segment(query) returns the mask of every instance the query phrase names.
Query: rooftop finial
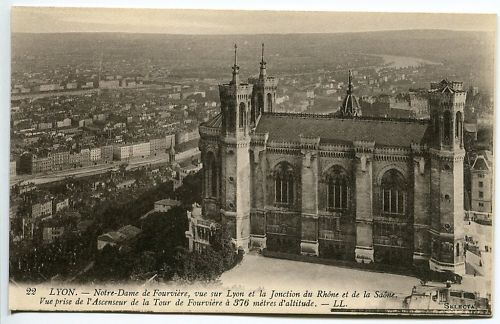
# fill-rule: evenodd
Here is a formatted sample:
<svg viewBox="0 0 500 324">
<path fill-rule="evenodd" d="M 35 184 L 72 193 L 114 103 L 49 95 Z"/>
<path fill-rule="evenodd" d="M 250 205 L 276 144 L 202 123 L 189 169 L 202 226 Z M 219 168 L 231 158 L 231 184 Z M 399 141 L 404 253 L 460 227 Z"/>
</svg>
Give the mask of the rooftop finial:
<svg viewBox="0 0 500 324">
<path fill-rule="evenodd" d="M 233 76 L 232 83 L 235 84 L 239 84 L 239 79 L 238 74 L 239 72 L 239 68 L 237 64 L 237 46 L 235 43 L 234 48 L 234 65 L 232 69 L 233 69 Z"/>
<path fill-rule="evenodd" d="M 237 44 L 234 44 L 234 66 L 237 66 Z"/>
<path fill-rule="evenodd" d="M 352 80 L 352 73 L 350 69 L 349 68 L 348 77 L 348 94 L 352 94 L 352 87 L 353 89 Z"/>
<path fill-rule="evenodd" d="M 262 43 L 262 51 L 261 55 L 260 70 L 259 78 L 262 80 L 266 78 L 266 62 L 264 60 L 264 43 Z"/>
<path fill-rule="evenodd" d="M 262 52 L 261 59 L 261 63 L 264 63 L 264 43 L 262 43 Z"/>
</svg>

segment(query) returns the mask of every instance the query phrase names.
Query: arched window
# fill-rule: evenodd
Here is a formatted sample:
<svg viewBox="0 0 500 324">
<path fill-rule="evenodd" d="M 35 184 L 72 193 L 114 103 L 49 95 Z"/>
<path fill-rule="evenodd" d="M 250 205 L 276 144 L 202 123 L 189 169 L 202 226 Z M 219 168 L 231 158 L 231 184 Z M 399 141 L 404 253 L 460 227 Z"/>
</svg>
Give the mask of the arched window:
<svg viewBox="0 0 500 324">
<path fill-rule="evenodd" d="M 445 111 L 443 115 L 443 138 L 445 143 L 449 144 L 451 143 L 452 135 L 452 122 L 451 114 L 449 111 Z"/>
<path fill-rule="evenodd" d="M 463 125 L 462 114 L 460 111 L 456 113 L 455 128 L 455 137 L 459 139 L 461 139 L 462 134 L 463 130 L 462 129 Z"/>
<path fill-rule="evenodd" d="M 387 171 L 382 178 L 381 186 L 382 198 L 382 213 L 386 214 L 399 215 L 404 215 L 406 211 L 406 183 L 402 174 L 394 169 L 390 169 L 392 170 Z"/>
<path fill-rule="evenodd" d="M 214 154 L 210 151 L 207 155 L 206 164 L 207 164 L 206 169 L 207 174 L 206 175 L 206 192 L 209 194 L 206 196 L 212 197 L 216 197 L 218 189 L 217 191 L 218 186 L 217 179 L 217 166 Z"/>
<path fill-rule="evenodd" d="M 260 92 L 257 96 L 257 102 L 259 114 L 262 114 L 264 111 L 264 99 L 262 94 Z"/>
<path fill-rule="evenodd" d="M 347 174 L 345 170 L 339 166 L 333 166 L 328 172 L 326 177 L 327 183 L 327 208 L 333 210 L 344 210 L 349 208 L 350 196 L 350 191 L 349 180 Z"/>
<path fill-rule="evenodd" d="M 267 95 L 267 103 L 268 111 L 271 112 L 272 112 L 273 107 L 272 106 L 273 104 L 272 95 L 273 94 L 269 93 Z"/>
<path fill-rule="evenodd" d="M 255 123 L 256 119 L 256 103 L 254 99 L 254 97 L 252 97 L 251 104 L 251 121 L 249 121 L 253 124 Z"/>
<path fill-rule="evenodd" d="M 236 124 L 236 110 L 232 103 L 228 107 L 228 129 L 232 130 L 235 128 Z"/>
<path fill-rule="evenodd" d="M 294 200 L 294 174 L 293 167 L 289 164 L 285 162 L 281 162 L 276 166 L 275 171 L 275 203 L 282 205 L 289 205 L 293 204 Z"/>
<path fill-rule="evenodd" d="M 239 127 L 242 128 L 246 125 L 246 107 L 245 103 L 241 102 L 239 106 Z"/>
<path fill-rule="evenodd" d="M 434 112 L 434 113 L 431 114 L 433 115 L 432 118 L 434 123 L 433 127 L 434 133 L 435 138 L 438 139 L 439 137 L 439 118 L 438 114 Z"/>
</svg>

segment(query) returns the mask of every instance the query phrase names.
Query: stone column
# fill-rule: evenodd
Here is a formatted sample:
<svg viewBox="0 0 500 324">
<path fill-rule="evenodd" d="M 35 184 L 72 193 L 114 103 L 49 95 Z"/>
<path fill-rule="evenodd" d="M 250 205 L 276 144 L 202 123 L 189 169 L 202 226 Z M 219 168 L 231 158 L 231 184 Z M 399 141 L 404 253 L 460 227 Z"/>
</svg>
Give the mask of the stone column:
<svg viewBox="0 0 500 324">
<path fill-rule="evenodd" d="M 373 179 L 372 170 L 374 142 L 355 142 L 356 157 L 355 164 L 356 204 L 356 241 L 355 258 L 358 263 L 370 263 L 374 261 L 373 236 Z"/>
<path fill-rule="evenodd" d="M 430 257 L 430 240 L 428 231 L 430 223 L 429 203 L 429 183 L 430 179 L 429 166 L 426 162 L 421 146 L 418 144 L 412 144 L 413 162 L 414 189 L 413 196 L 413 225 L 414 235 L 413 258 L 413 265 L 426 265 Z"/>
<path fill-rule="evenodd" d="M 319 256 L 318 227 L 318 151 L 320 138 L 310 138 L 301 136 L 302 157 L 301 180 L 301 229 L 301 254 Z"/>
<path fill-rule="evenodd" d="M 251 162 L 251 195 L 252 195 L 250 219 L 250 247 L 262 250 L 267 247 L 266 226 L 266 215 L 265 206 L 267 190 L 267 164 L 265 152 L 268 137 L 268 133 L 263 134 L 252 134 L 251 145 L 250 164 Z"/>
</svg>

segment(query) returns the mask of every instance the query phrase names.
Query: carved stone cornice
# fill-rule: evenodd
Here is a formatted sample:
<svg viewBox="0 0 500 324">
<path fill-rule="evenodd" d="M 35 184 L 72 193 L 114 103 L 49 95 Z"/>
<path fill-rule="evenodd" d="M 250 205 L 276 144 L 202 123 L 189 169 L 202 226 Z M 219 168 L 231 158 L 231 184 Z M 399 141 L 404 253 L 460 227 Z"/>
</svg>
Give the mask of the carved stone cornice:
<svg viewBox="0 0 500 324">
<path fill-rule="evenodd" d="M 219 137 L 221 133 L 220 128 L 218 127 L 210 127 L 201 125 L 200 124 L 199 129 L 200 136 L 205 137 L 209 137 L 207 138 L 214 137 Z"/>
<path fill-rule="evenodd" d="M 449 162 L 454 162 L 463 161 L 465 157 L 465 152 L 464 150 L 452 151 L 445 151 L 434 149 L 431 148 L 429 151 L 432 157 L 439 160 Z"/>
<path fill-rule="evenodd" d="M 252 133 L 250 134 L 251 140 L 251 144 L 253 145 L 266 147 L 269 136 L 269 133 Z"/>
<path fill-rule="evenodd" d="M 373 156 L 373 160 L 377 161 L 381 161 L 400 162 L 406 162 L 409 160 L 409 156 L 397 155 L 379 154 L 377 154 Z"/>
<path fill-rule="evenodd" d="M 319 148 L 320 138 L 320 137 L 309 136 L 305 136 L 301 134 L 302 135 L 299 135 L 301 147 L 303 149 L 312 150 L 316 150 Z"/>
<path fill-rule="evenodd" d="M 356 153 L 368 153 L 373 154 L 375 146 L 375 142 L 373 141 L 355 141 L 353 142 Z"/>
<path fill-rule="evenodd" d="M 298 156 L 301 154 L 301 150 L 299 149 L 287 148 L 269 147 L 268 146 L 267 151 L 270 153 L 274 153 L 281 154 Z"/>
<path fill-rule="evenodd" d="M 351 159 L 355 158 L 355 154 L 352 150 L 351 152 L 347 151 L 319 151 L 319 156 L 322 157 L 336 158 Z"/>
</svg>

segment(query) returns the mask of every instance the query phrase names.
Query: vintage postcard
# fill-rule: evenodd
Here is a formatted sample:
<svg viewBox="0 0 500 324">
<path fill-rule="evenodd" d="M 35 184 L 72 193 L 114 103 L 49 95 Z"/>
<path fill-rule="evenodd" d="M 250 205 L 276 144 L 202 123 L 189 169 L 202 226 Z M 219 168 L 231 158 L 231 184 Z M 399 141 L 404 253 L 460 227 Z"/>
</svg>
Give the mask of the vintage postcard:
<svg viewBox="0 0 500 324">
<path fill-rule="evenodd" d="M 438 14 L 71 8 L 13 7 L 11 37 L 9 307 L 11 311 L 300 314 L 338 315 L 365 314 L 488 317 L 492 315 L 494 154 L 493 150 L 496 16 L 492 14 Z"/>
</svg>

